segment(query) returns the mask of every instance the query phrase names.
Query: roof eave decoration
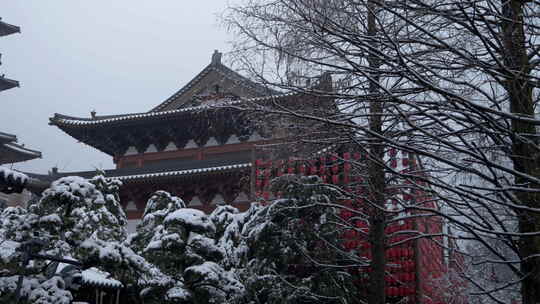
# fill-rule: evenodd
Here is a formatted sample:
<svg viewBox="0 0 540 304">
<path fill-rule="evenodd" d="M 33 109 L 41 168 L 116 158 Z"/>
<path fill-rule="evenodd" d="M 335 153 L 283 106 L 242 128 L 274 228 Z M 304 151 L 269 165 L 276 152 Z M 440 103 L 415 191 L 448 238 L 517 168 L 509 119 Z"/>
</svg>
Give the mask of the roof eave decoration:
<svg viewBox="0 0 540 304">
<path fill-rule="evenodd" d="M 109 174 L 105 174 L 108 178 L 120 180 L 125 184 L 128 183 L 137 183 L 154 182 L 158 180 L 184 179 L 197 177 L 197 178 L 210 176 L 221 175 L 237 174 L 245 172 L 251 168 L 252 164 L 248 162 L 244 163 L 201 168 L 189 169 L 173 170 L 161 172 L 149 172 L 145 173 L 116 176 Z M 64 173 L 57 175 L 48 175 L 46 176 L 33 174 L 29 175 L 35 180 L 37 179 L 49 183 L 59 178 L 69 176 L 80 176 L 88 179 L 91 175 L 88 175 L 91 171 L 85 172 Z"/>
<path fill-rule="evenodd" d="M 153 180 L 163 178 L 175 178 L 195 176 L 203 176 L 213 174 L 224 174 L 229 173 L 236 172 L 240 170 L 249 168 L 253 165 L 250 163 L 245 163 L 239 164 L 214 167 L 183 170 L 154 173 L 151 173 L 132 175 L 114 177 L 112 178 L 120 180 L 123 182 L 140 182 L 148 180 Z"/>
<path fill-rule="evenodd" d="M 55 113 L 53 117 L 49 118 L 49 125 L 59 126 L 57 127 L 65 126 L 84 127 L 89 126 L 115 124 L 123 122 L 140 121 L 148 119 L 158 119 L 180 117 L 183 115 L 215 110 L 226 109 L 236 106 L 240 106 L 245 104 L 268 100 L 268 101 L 275 100 L 296 95 L 296 93 L 289 93 L 285 94 L 273 95 L 231 101 L 225 102 L 221 104 L 205 105 L 177 109 L 165 111 L 127 114 L 90 117 L 91 118 L 76 117 Z"/>
<path fill-rule="evenodd" d="M 2 75 L 1 77 L 0 75 L 0 91 L 2 91 L 10 89 L 15 87 L 19 87 L 20 85 L 18 81 L 7 78 Z"/>
<path fill-rule="evenodd" d="M 20 33 L 20 27 L 3 22 L 0 17 L 0 36 L 5 36 L 16 33 Z"/>
<path fill-rule="evenodd" d="M 156 112 L 135 113 L 129 114 L 115 115 L 91 118 L 74 117 L 55 113 L 54 116 L 49 119 L 49 124 L 57 126 L 89 126 L 96 125 L 113 124 L 122 122 L 137 121 L 148 119 L 159 119 L 171 117 L 176 117 L 191 113 L 201 112 L 203 111 L 219 109 L 220 105 L 201 105 L 201 106 L 185 108 L 175 110 Z M 222 105 L 222 107 L 240 104 L 243 101 L 237 100 L 239 101 L 232 101 Z"/>
</svg>

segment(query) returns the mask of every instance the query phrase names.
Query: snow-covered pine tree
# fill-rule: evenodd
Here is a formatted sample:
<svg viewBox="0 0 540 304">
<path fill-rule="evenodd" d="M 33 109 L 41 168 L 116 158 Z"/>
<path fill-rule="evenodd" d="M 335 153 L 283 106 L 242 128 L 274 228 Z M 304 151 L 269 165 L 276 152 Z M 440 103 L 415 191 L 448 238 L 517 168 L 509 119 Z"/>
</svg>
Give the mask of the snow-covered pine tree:
<svg viewBox="0 0 540 304">
<path fill-rule="evenodd" d="M 106 179 L 101 174 L 89 180 L 72 176 L 62 178 L 52 183 L 51 187 L 43 192 L 43 196 L 39 202 L 29 207 L 29 211 L 39 216 L 38 224 L 42 234 L 40 238 L 48 238 L 49 246 L 52 254 L 67 255 L 72 254 L 72 250 L 89 238 L 107 241 L 114 241 L 121 242 L 126 238 L 127 232 L 126 227 L 127 219 L 119 202 L 118 195 L 119 182 L 111 179 Z"/>
<path fill-rule="evenodd" d="M 283 197 L 266 206 L 253 206 L 244 216 L 241 235 L 242 243 L 236 247 L 239 252 L 236 254 L 241 276 L 247 291 L 243 302 L 252 303 L 359 303 L 359 294 L 350 271 L 364 262 L 359 258 L 344 251 L 339 236 L 342 228 L 341 219 L 337 216 L 333 207 L 341 196 L 341 192 L 332 186 L 323 184 L 317 176 L 304 177 L 285 175 L 274 180 L 272 185 L 274 193 L 281 192 Z"/>
<path fill-rule="evenodd" d="M 171 280 L 153 265 L 137 254 L 125 244 L 127 236 L 127 218 L 120 204 L 119 191 L 122 182 L 106 177 L 99 171 L 96 176 L 88 180 L 78 177 L 66 177 L 54 182 L 50 188 L 44 192 L 41 200 L 30 209 L 39 216 L 38 222 L 44 236 L 49 235 L 49 244 L 48 253 L 57 255 L 70 257 L 82 263 L 84 268 L 91 267 L 97 267 L 109 273 L 116 279 L 123 283 L 124 287 L 138 292 L 139 281 L 143 280 L 153 286 L 161 286 L 170 284 Z"/>
<path fill-rule="evenodd" d="M 225 269 L 234 271 L 238 268 L 244 267 L 246 263 L 246 258 L 248 249 L 246 242 L 243 241 L 242 232 L 244 225 L 261 207 L 259 204 L 254 204 L 245 212 L 239 212 L 239 210 L 229 205 L 219 205 L 209 216 L 211 221 L 213 222 L 216 229 L 215 235 L 216 243 L 222 250 L 224 257 L 220 263 Z"/>
<path fill-rule="evenodd" d="M 25 242 L 36 239 L 44 245 L 35 253 L 61 258 L 75 259 L 86 267 L 97 267 L 107 271 L 120 280 L 128 287 L 130 282 L 133 286 L 141 277 L 155 285 L 166 283 L 168 278 L 122 243 L 126 237 L 126 217 L 119 203 L 118 191 L 121 182 L 99 175 L 89 180 L 78 177 L 66 177 L 53 182 L 50 188 L 45 190 L 41 199 L 26 210 L 19 208 L 9 208 L 2 212 L 0 232 L 3 240 L 1 249 L 3 266 L 8 263 L 15 268 L 0 281 L 0 292 L 8 298 L 13 299 L 19 275 L 24 275 L 23 286 L 21 292 L 22 300 L 37 303 L 49 301 L 53 303 L 70 303 L 71 295 L 60 276 L 54 277 L 54 270 L 45 277 L 45 260 L 31 259 L 26 267 L 22 268 L 24 257 L 21 251 L 16 250 Z M 41 288 L 52 297 L 50 299 L 37 294 Z M 59 300 L 58 296 L 64 296 L 64 300 Z M 56 286 L 57 290 L 52 290 Z"/>
<path fill-rule="evenodd" d="M 24 253 L 21 249 L 24 243 L 39 236 L 37 232 L 34 228 L 38 218 L 35 214 L 29 213 L 26 209 L 19 207 L 8 207 L 0 213 L 0 303 L 13 303 L 17 301 L 17 295 L 21 296 L 19 303 L 53 303 L 66 304 L 71 303 L 72 297 L 71 293 L 67 291 L 64 280 L 59 277 L 48 277 L 43 274 L 43 263 L 28 263 Z M 21 288 L 18 291 L 19 283 Z"/>
<path fill-rule="evenodd" d="M 243 292 L 243 287 L 235 278 L 233 273 L 225 271 L 218 263 L 223 259 L 223 252 L 216 244 L 214 237 L 216 228 L 204 212 L 186 207 L 182 200 L 163 191 L 158 191 L 149 200 L 136 234 L 131 238 L 130 242 L 135 251 L 157 266 L 164 273 L 174 279 L 174 284 L 159 288 L 148 288 L 145 292 L 145 303 L 226 303 Z"/>
</svg>

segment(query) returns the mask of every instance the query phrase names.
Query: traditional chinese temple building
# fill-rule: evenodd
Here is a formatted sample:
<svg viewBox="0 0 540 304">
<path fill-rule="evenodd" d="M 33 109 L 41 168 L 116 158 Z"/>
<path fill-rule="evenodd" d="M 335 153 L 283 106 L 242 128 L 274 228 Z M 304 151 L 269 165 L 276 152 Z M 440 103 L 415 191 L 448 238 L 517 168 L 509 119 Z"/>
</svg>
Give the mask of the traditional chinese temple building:
<svg viewBox="0 0 540 304">
<path fill-rule="evenodd" d="M 119 178 L 124 184 L 121 193 L 121 200 L 131 221 L 141 217 L 147 200 L 154 191 L 165 190 L 181 198 L 191 207 L 209 211 L 219 203 L 227 203 L 244 210 L 254 198 L 269 199 L 280 195 L 268 191 L 271 178 L 287 173 L 320 176 L 325 182 L 346 187 L 353 184 L 362 185 L 361 178 L 351 170 L 351 163 L 361 163 L 363 157 L 359 152 L 345 149 L 329 149 L 302 159 L 289 150 L 284 153 L 266 152 L 267 147 L 279 146 L 281 141 L 291 137 L 274 121 L 268 121 L 268 117 L 253 116 L 241 106 L 255 100 L 259 106 L 267 101 L 305 108 L 328 107 L 330 99 L 299 94 L 281 94 L 254 83 L 222 64 L 220 52 L 215 51 L 209 65 L 183 87 L 166 100 L 147 112 L 116 115 L 99 116 L 94 112 L 88 117 L 76 117 L 56 113 L 49 122 L 74 138 L 111 156 L 117 168 L 105 172 L 106 176 Z M 390 245 L 398 244 L 387 250 L 387 260 L 391 266 L 386 278 L 388 300 L 393 303 L 446 303 L 446 299 L 433 284 L 449 270 L 448 254 L 432 240 L 420 238 L 405 242 L 408 236 L 404 231 L 417 231 L 437 234 L 442 232 L 443 223 L 439 217 L 409 217 L 386 227 Z M 345 248 L 369 259 L 368 242 L 360 237 L 356 230 L 367 228 L 366 223 L 358 221 L 352 229 L 345 231 L 342 237 Z M 388 166 L 398 171 L 414 170 L 418 164 L 416 157 L 393 149 L 388 154 Z M 401 200 L 431 208 L 437 208 L 432 199 L 419 192 L 405 190 L 400 196 Z M 48 178 L 55 179 L 66 175 L 93 176 L 95 171 L 75 172 L 63 172 L 53 171 Z M 330 79 L 321 78 L 316 86 L 324 91 L 331 87 Z M 365 275 L 354 273 L 360 285 L 365 285 Z M 340 215 L 347 221 L 352 216 L 343 211 Z M 364 191 L 363 185 L 349 191 Z M 435 240 L 442 244 L 442 236 Z M 351 205 L 359 202 L 343 202 Z"/>
<path fill-rule="evenodd" d="M 74 117 L 56 113 L 49 122 L 74 138 L 111 156 L 117 169 L 106 171 L 106 175 L 120 179 L 124 184 L 120 195 L 129 219 L 140 218 L 150 195 L 157 190 L 165 190 L 182 198 L 189 206 L 209 211 L 218 203 L 227 203 L 243 209 L 247 208 L 251 196 L 250 181 L 252 162 L 252 148 L 256 145 L 264 144 L 277 139 L 280 132 L 269 132 L 245 112 L 235 107 L 256 100 L 282 101 L 287 102 L 298 101 L 302 96 L 278 93 L 251 81 L 221 63 L 221 53 L 215 51 L 209 64 L 194 78 L 169 98 L 147 112 L 117 115 L 100 116 L 93 112 L 90 117 Z M 90 176 L 95 172 L 52 173 L 53 178 L 69 175 Z"/>
<path fill-rule="evenodd" d="M 26 148 L 22 145 L 18 144 L 16 135 L 0 132 L 0 165 L 13 163 L 30 160 L 41 157 L 41 152 Z M 3 22 L 0 17 L 0 37 L 9 35 L 20 32 L 20 28 L 16 26 Z M 19 82 L 7 78 L 2 75 L 0 78 L 0 91 L 4 91 L 19 86 Z"/>
</svg>

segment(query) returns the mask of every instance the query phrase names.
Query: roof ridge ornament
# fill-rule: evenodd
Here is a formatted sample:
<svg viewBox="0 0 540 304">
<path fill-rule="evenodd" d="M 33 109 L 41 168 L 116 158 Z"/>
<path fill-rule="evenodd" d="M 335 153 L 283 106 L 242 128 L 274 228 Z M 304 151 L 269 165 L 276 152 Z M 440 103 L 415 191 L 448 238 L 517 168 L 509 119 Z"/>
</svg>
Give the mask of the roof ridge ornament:
<svg viewBox="0 0 540 304">
<path fill-rule="evenodd" d="M 212 55 L 211 62 L 212 65 L 220 65 L 221 63 L 222 53 L 220 52 L 216 49 Z"/>
</svg>

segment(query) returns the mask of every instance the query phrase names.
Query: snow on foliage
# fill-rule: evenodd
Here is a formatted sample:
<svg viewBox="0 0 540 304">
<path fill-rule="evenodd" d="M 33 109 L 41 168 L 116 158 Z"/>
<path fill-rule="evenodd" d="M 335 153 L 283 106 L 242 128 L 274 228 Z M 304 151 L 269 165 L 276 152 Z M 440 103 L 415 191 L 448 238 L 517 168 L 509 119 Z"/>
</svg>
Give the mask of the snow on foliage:
<svg viewBox="0 0 540 304">
<path fill-rule="evenodd" d="M 216 243 L 215 237 L 216 228 L 213 222 L 204 212 L 194 209 L 188 208 L 180 199 L 162 191 L 158 191 L 149 200 L 142 220 L 137 229 L 137 233 L 131 236 L 129 242 L 136 252 L 158 267 L 160 271 L 172 278 L 173 283 L 165 288 L 146 288 L 143 295 L 146 303 L 175 303 L 179 302 L 194 303 L 227 303 L 243 291 L 243 286 L 235 277 L 234 273 L 226 271 L 220 264 L 223 258 L 223 251 Z"/>
<path fill-rule="evenodd" d="M 164 223 L 166 225 L 172 225 L 176 224 L 185 227 L 190 231 L 201 232 L 208 232 L 213 233 L 215 230 L 213 223 L 209 221 L 209 220 L 205 213 L 199 210 L 195 209 L 188 208 L 184 208 L 176 211 L 170 214 L 165 218 Z"/>
<path fill-rule="evenodd" d="M 357 261 L 345 252 L 340 252 L 339 227 L 335 210 L 330 206 L 341 197 L 341 192 L 332 186 L 323 184 L 318 177 L 302 177 L 286 175 L 272 181 L 273 191 L 283 193 L 283 198 L 275 201 L 265 207 L 254 203 L 246 213 L 239 213 L 231 207 L 218 208 L 211 216 L 217 227 L 218 242 L 226 253 L 225 266 L 235 270 L 246 290 L 242 297 L 242 303 L 296 303 L 301 302 L 338 303 L 355 302 L 358 292 L 349 273 L 340 264 L 354 265 Z"/>
<path fill-rule="evenodd" d="M 301 301 L 332 303 L 349 300 L 346 293 L 356 294 L 347 272 L 337 268 L 322 266 L 350 262 L 346 256 L 333 253 L 327 249 L 330 245 L 339 247 L 334 218 L 336 212 L 326 204 L 334 202 L 340 193 L 330 186 L 324 185 L 316 178 L 286 176 L 272 183 L 283 193 L 283 198 L 265 206 L 255 203 L 247 212 L 240 212 L 232 206 L 218 206 L 209 216 L 199 210 L 188 208 L 182 200 L 163 191 L 155 192 L 148 201 L 143 217 L 134 234 L 126 237 L 126 217 L 120 205 L 118 196 L 119 182 L 98 176 L 89 180 L 77 177 L 67 177 L 54 182 L 39 201 L 27 210 L 17 207 L 7 208 L 0 213 L 0 259 L 3 276 L 0 280 L 0 300 L 13 299 L 16 288 L 17 273 L 21 273 L 22 255 L 17 249 L 26 241 L 36 238 L 46 241 L 39 252 L 75 259 L 94 272 L 85 269 L 89 281 L 123 287 L 138 294 L 145 303 L 295 303 Z M 55 276 L 47 278 L 41 274 L 43 264 L 33 260 L 25 269 L 24 285 L 21 295 L 27 303 L 69 303 L 72 297 L 61 277 Z M 306 258 L 306 252 L 316 252 L 310 259 Z"/>
<path fill-rule="evenodd" d="M 107 179 L 99 175 L 89 180 L 79 177 L 65 177 L 53 182 L 50 188 L 44 191 L 43 196 L 39 202 L 28 209 L 39 217 L 40 227 L 50 234 L 58 236 L 58 242 L 66 241 L 71 246 L 76 246 L 90 237 L 103 240 L 120 241 L 125 239 L 127 232 L 126 228 L 127 218 L 119 202 L 118 194 L 119 182 L 111 179 Z M 61 217 L 61 223 L 58 222 Z"/>
<path fill-rule="evenodd" d="M 70 292 L 66 290 L 65 282 L 60 277 L 56 276 L 49 279 L 39 275 L 31 278 L 25 277 L 22 282 L 20 293 L 21 298 L 27 300 L 27 303 L 48 304 L 52 303 L 65 304 L 70 304 L 73 298 Z M 0 300 L 3 303 L 10 303 L 14 302 L 16 298 L 15 295 L 17 288 L 19 277 L 19 276 L 0 277 Z"/>
<path fill-rule="evenodd" d="M 216 228 L 216 243 L 223 252 L 224 257 L 221 263 L 226 269 L 236 268 L 244 262 L 244 258 L 247 252 L 247 247 L 242 237 L 242 230 L 246 220 L 251 218 L 256 211 L 261 208 L 258 204 L 254 204 L 247 212 L 240 213 L 239 210 L 231 206 L 219 206 L 209 215 Z"/>
<path fill-rule="evenodd" d="M 13 182 L 20 184 L 24 184 L 29 180 L 28 176 L 23 173 L 0 166 L 0 179 L 5 180 L 10 180 Z"/>
<path fill-rule="evenodd" d="M 72 300 L 72 296 L 70 292 L 66 290 L 65 284 L 61 277 L 55 276 L 41 283 L 39 287 L 32 290 L 28 295 L 28 299 L 29 303 L 40 304 L 47 304 L 51 303 L 64 304 L 69 304 Z"/>
<path fill-rule="evenodd" d="M 164 286 L 171 283 L 171 279 L 162 273 L 153 265 L 147 262 L 144 258 L 137 254 L 130 248 L 124 244 L 119 242 L 88 239 L 79 246 L 78 255 L 82 257 L 89 263 L 100 266 L 100 268 L 106 269 L 108 273 L 115 274 L 114 278 L 119 280 L 124 283 L 135 285 L 140 284 L 146 284 L 160 286 Z"/>
<path fill-rule="evenodd" d="M 126 236 L 126 216 L 119 202 L 118 192 L 121 182 L 99 176 L 88 180 L 78 177 L 66 177 L 53 182 L 50 188 L 44 191 L 43 196 L 26 210 L 19 207 L 8 207 L 0 213 L 0 242 L 1 262 L 0 267 L 4 276 L 0 282 L 0 300 L 10 301 L 14 300 L 18 276 L 24 271 L 23 289 L 20 294 L 22 303 L 71 303 L 72 297 L 64 281 L 59 274 L 47 277 L 43 275 L 46 264 L 46 260 L 24 259 L 23 250 L 14 250 L 18 248 L 27 248 L 32 250 L 34 254 L 46 254 L 59 257 L 70 257 L 86 265 L 102 266 L 112 259 L 118 264 L 126 265 L 118 262 L 125 256 L 113 258 L 105 253 L 117 244 L 119 247 Z M 91 255 L 92 251 L 87 250 L 88 246 L 81 247 L 81 244 L 94 243 L 102 247 L 101 256 Z"/>
</svg>

